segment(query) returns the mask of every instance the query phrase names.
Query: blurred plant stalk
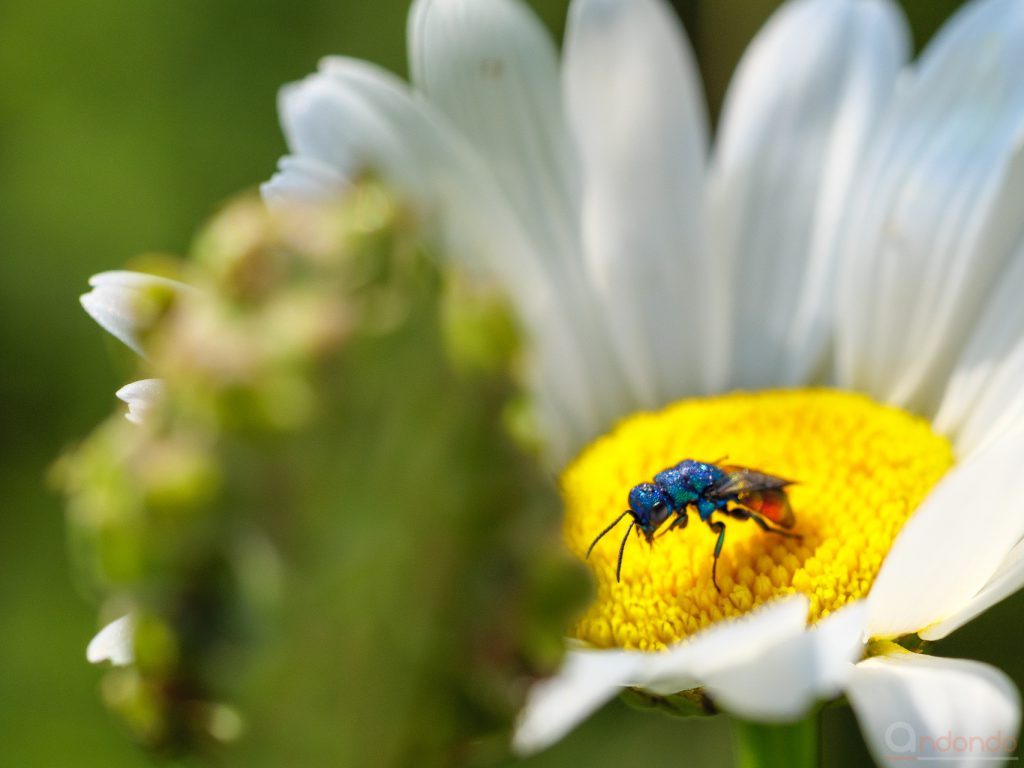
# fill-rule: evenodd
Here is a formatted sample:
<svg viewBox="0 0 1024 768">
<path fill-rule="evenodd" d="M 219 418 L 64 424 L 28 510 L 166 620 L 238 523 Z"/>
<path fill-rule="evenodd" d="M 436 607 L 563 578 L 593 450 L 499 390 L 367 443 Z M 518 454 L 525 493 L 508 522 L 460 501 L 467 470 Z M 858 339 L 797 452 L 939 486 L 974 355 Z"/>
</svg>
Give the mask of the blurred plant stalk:
<svg viewBox="0 0 1024 768">
<path fill-rule="evenodd" d="M 416 224 L 385 188 L 367 179 L 334 205 L 269 211 L 253 197 L 231 203 L 202 231 L 182 271 L 197 294 L 169 303 L 146 337 L 145 376 L 162 379 L 164 395 L 135 425 L 118 412 L 61 461 L 54 473 L 67 495 L 72 551 L 84 583 L 103 601 L 107 620 L 129 612 L 134 618 L 134 663 L 104 672 L 102 696 L 140 742 L 161 753 L 209 756 L 246 765 L 451 765 L 489 763 L 504 756 L 509 732 L 529 680 L 556 667 L 570 613 L 584 597 L 586 580 L 562 551 L 555 490 L 510 432 L 524 432 L 514 384 L 515 331 L 499 300 L 463 278 L 447 278 L 418 248 Z"/>
</svg>

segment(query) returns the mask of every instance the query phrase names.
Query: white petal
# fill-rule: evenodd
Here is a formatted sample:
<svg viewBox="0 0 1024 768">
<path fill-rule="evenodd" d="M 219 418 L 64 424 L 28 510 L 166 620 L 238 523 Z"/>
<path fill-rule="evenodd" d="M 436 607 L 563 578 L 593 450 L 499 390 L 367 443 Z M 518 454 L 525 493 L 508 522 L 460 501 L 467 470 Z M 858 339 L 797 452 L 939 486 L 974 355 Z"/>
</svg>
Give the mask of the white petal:
<svg viewBox="0 0 1024 768">
<path fill-rule="evenodd" d="M 304 201 L 313 202 L 327 200 L 340 194 L 349 187 L 350 180 L 342 171 L 312 156 L 286 156 L 279 161 L 277 173 L 260 187 L 261 194 L 268 204 Z"/>
<path fill-rule="evenodd" d="M 1012 682 L 999 670 L 977 662 L 903 653 L 868 659 L 857 665 L 849 681 L 847 692 L 869 748 L 880 766 L 896 761 L 941 760 L 943 765 L 968 766 L 991 765 L 1002 756 L 1011 756 L 1020 719 L 1019 696 Z"/>
<path fill-rule="evenodd" d="M 80 297 L 80 302 L 86 311 L 99 325 L 139 354 L 144 356 L 143 337 L 152 327 L 170 302 L 182 296 L 194 293 L 192 288 L 180 282 L 157 276 L 127 271 L 110 271 L 95 275 L 88 280 L 92 290 Z"/>
<path fill-rule="evenodd" d="M 519 719 L 513 741 L 513 748 L 518 754 L 529 754 L 543 749 L 559 740 L 590 714 L 616 695 L 635 676 L 637 667 L 642 661 L 643 654 L 625 651 L 572 649 L 567 654 L 561 669 L 556 676 L 536 683 L 529 692 L 526 705 Z"/>
<path fill-rule="evenodd" d="M 856 660 L 862 655 L 866 611 L 863 602 L 849 605 L 808 630 L 805 623 L 809 604 L 805 596 L 799 595 L 769 604 L 740 619 L 720 623 L 661 653 L 571 649 L 558 675 L 534 686 L 519 722 L 514 743 L 519 752 L 532 752 L 554 743 L 624 687 L 638 687 L 660 696 L 703 686 L 718 705 L 739 716 L 760 721 L 786 721 L 801 717 L 814 702 L 837 695 L 843 688 Z"/>
<path fill-rule="evenodd" d="M 149 414 L 159 406 L 166 393 L 166 388 L 164 382 L 158 379 L 145 379 L 127 384 L 116 392 L 116 396 L 128 405 L 127 420 L 137 424 L 142 424 Z"/>
<path fill-rule="evenodd" d="M 423 174 L 423 153 L 438 149 L 445 139 L 438 127 L 426 124 L 430 118 L 411 107 L 397 118 L 384 114 L 365 91 L 353 85 L 341 87 L 338 79 L 325 72 L 320 72 L 282 88 L 279 94 L 279 113 L 288 145 L 297 159 L 283 159 L 280 164 L 281 173 L 271 190 L 296 190 L 308 195 L 317 188 L 334 194 L 331 178 L 347 182 L 372 169 L 420 200 L 431 188 L 430 179 Z M 360 74 L 370 83 L 365 88 L 402 90 L 402 85 L 394 78 L 369 66 L 359 69 L 354 61 L 349 71 Z"/>
<path fill-rule="evenodd" d="M 880 399 L 924 412 L 934 412 L 955 361 L 1024 228 L 1024 203 L 1019 190 L 1022 181 L 1011 164 L 1024 116 L 1024 5 L 1016 0 L 984 0 L 966 5 L 927 48 L 920 61 L 901 82 L 848 200 L 848 211 L 840 237 L 844 245 L 837 355 L 839 382 L 844 387 L 863 390 Z"/>
<path fill-rule="evenodd" d="M 705 688 L 717 705 L 738 716 L 755 721 L 782 722 L 799 718 L 817 701 L 835 696 L 840 692 L 855 661 L 862 656 L 866 609 L 863 603 L 851 604 L 807 630 L 806 624 L 808 601 L 802 595 L 771 603 L 744 619 L 719 624 L 660 654 L 646 654 L 632 684 L 662 695 L 700 686 Z"/>
<path fill-rule="evenodd" d="M 868 632 L 873 637 L 890 637 L 921 630 L 955 615 L 986 585 L 1010 550 L 1024 535 L 1024 511 L 1020 501 L 1024 496 L 1024 435 L 1004 439 L 956 466 L 936 487 L 902 529 L 884 563 L 868 598 L 869 609 Z"/>
<path fill-rule="evenodd" d="M 989 300 L 983 314 L 959 360 L 933 425 L 935 430 L 953 436 L 959 455 L 967 455 L 1008 432 L 1024 430 L 1024 304 L 1021 300 L 1021 293 L 1024 289 L 1024 243 L 1017 250 L 1010 268 L 1000 278 L 1000 284 Z M 1017 156 L 1024 161 L 1024 151 Z M 1018 195 L 1024 198 L 1024 189 Z"/>
<path fill-rule="evenodd" d="M 861 600 L 843 607 L 816 624 L 809 632 L 813 653 L 808 655 L 815 664 L 816 689 L 820 699 L 826 699 L 836 695 L 844 688 L 854 663 L 862 658 L 864 651 L 865 632 L 868 615 L 868 607 L 866 601 Z"/>
<path fill-rule="evenodd" d="M 441 225 L 445 254 L 478 271 L 484 266 L 497 270 L 514 297 L 529 296 L 543 290 L 546 272 L 495 183 L 473 152 L 430 106 L 415 99 L 403 81 L 377 67 L 353 59 L 329 58 L 321 62 L 321 71 L 281 90 L 280 101 L 281 120 L 295 158 L 281 161 L 287 180 L 301 176 L 296 185 L 301 193 L 319 189 L 333 193 L 330 178 L 349 180 L 369 171 L 379 174 L 413 205 L 425 223 Z M 287 199 L 288 184 L 271 187 Z"/>
<path fill-rule="evenodd" d="M 91 663 L 98 663 L 104 661 L 109 661 L 116 666 L 124 666 L 132 663 L 134 659 L 133 635 L 134 631 L 134 619 L 130 614 L 121 617 L 102 628 L 89 643 L 86 652 L 87 660 Z"/>
<path fill-rule="evenodd" d="M 808 602 L 803 596 L 788 599 L 774 602 L 739 620 L 720 623 L 663 652 L 651 653 L 634 651 L 570 649 L 562 668 L 555 677 L 537 684 L 531 689 L 526 707 L 521 716 L 514 742 L 518 752 L 532 752 L 554 743 L 624 687 L 640 687 L 661 696 L 700 686 L 697 670 L 711 673 L 744 662 L 757 655 L 759 646 L 772 645 L 798 637 L 805 631 Z"/>
<path fill-rule="evenodd" d="M 670 400 L 722 386 L 722 361 L 712 354 L 725 348 L 724 276 L 707 253 L 702 218 L 708 131 L 702 89 L 692 52 L 670 6 L 660 0 L 574 0 L 566 34 L 564 77 L 568 118 L 581 158 L 584 191 L 582 219 L 584 253 L 618 352 L 640 404 L 651 408 Z"/>
<path fill-rule="evenodd" d="M 948 618 L 919 633 L 924 640 L 939 640 L 1004 599 L 1024 587 L 1024 542 L 1019 542 L 1008 554 L 996 572 L 985 586 L 959 611 Z"/>
<path fill-rule="evenodd" d="M 408 29 L 411 77 L 415 84 L 486 160 L 527 230 L 536 238 L 550 260 L 579 260 L 578 235 L 574 226 L 578 219 L 578 181 L 574 158 L 571 154 L 562 109 L 556 52 L 550 35 L 526 5 L 516 0 L 416 0 L 410 11 Z"/>
<path fill-rule="evenodd" d="M 706 651 L 707 656 L 694 664 L 694 674 L 719 706 L 738 716 L 754 721 L 785 722 L 801 718 L 816 701 L 833 697 L 840 692 L 855 661 L 862 657 L 866 606 L 856 603 L 828 617 L 811 629 L 772 637 L 746 635 L 743 649 L 734 656 L 720 648 L 709 646 Z"/>
<path fill-rule="evenodd" d="M 578 225 L 580 200 L 578 167 L 566 132 L 555 48 L 546 30 L 525 4 L 517 0 L 416 0 L 410 13 L 408 32 L 412 80 L 487 167 L 529 241 L 530 254 L 504 255 L 503 272 L 522 270 L 524 261 L 536 259 L 545 287 L 532 292 L 545 298 L 547 318 L 536 326 L 535 344 L 546 346 L 545 336 L 567 331 L 568 340 L 554 342 L 558 349 L 540 350 L 543 368 L 537 378 L 550 383 L 576 379 L 574 397 L 560 399 L 560 409 L 576 410 L 580 427 L 570 443 L 575 451 L 638 405 L 637 398 L 628 391 L 622 367 L 611 353 L 604 310 L 591 291 L 583 266 Z"/>
<path fill-rule="evenodd" d="M 728 92 L 712 165 L 710 211 L 714 251 L 731 269 L 733 338 L 730 383 L 735 386 L 756 387 L 805 381 L 820 363 L 827 336 L 835 276 L 835 225 L 844 209 L 846 192 L 859 167 L 859 160 L 907 55 L 907 30 L 898 9 L 887 0 L 801 0 L 784 4 L 747 49 Z"/>
<path fill-rule="evenodd" d="M 659 695 L 666 695 L 701 685 L 707 677 L 714 677 L 759 658 L 762 647 L 774 647 L 794 640 L 805 633 L 809 603 L 803 595 L 772 602 L 737 620 L 720 622 L 661 653 L 645 654 L 632 684 Z"/>
</svg>

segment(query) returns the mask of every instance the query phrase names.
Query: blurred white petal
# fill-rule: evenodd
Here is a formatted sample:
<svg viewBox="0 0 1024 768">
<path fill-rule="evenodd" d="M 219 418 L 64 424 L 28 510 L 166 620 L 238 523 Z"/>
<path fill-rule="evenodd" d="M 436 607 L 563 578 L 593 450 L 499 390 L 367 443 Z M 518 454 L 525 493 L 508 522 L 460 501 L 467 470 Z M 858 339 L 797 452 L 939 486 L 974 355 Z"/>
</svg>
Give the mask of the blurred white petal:
<svg viewBox="0 0 1024 768">
<path fill-rule="evenodd" d="M 801 718 L 818 701 L 836 696 L 841 690 L 853 665 L 863 654 L 863 638 L 867 607 L 862 603 L 855 603 L 826 618 L 809 630 L 803 627 L 773 637 L 763 633 L 755 636 L 748 632 L 744 638 L 738 632 L 733 635 L 743 644 L 731 649 L 725 644 L 708 644 L 703 659 L 695 660 L 693 672 L 716 703 L 730 713 L 746 719 L 764 722 L 786 722 Z M 802 603 L 806 615 L 807 602 L 793 600 L 786 602 Z"/>
<path fill-rule="evenodd" d="M 323 61 L 320 73 L 284 90 L 280 103 L 292 151 L 310 153 L 320 162 L 336 165 L 344 176 L 373 169 L 410 201 L 425 224 L 437 226 L 442 253 L 472 270 L 497 276 L 510 294 L 534 343 L 537 365 L 533 375 L 543 413 L 553 420 L 545 424 L 549 431 L 562 437 L 563 458 L 602 423 L 595 390 L 609 387 L 616 379 L 605 356 L 587 346 L 585 312 L 572 311 L 580 305 L 570 300 L 572 294 L 560 295 L 566 281 L 554 275 L 532 236 L 524 230 L 491 173 L 472 150 L 426 102 L 414 98 L 404 83 L 380 69 L 352 59 L 330 58 Z"/>
<path fill-rule="evenodd" d="M 127 420 L 137 424 L 142 424 L 150 413 L 159 406 L 166 393 L 166 388 L 164 382 L 158 379 L 145 379 L 127 384 L 116 392 L 116 396 L 128 405 Z"/>
<path fill-rule="evenodd" d="M 851 194 L 840 240 L 844 245 L 837 350 L 839 384 L 923 413 L 934 412 L 957 358 L 1024 229 L 1024 197 L 1019 193 L 1023 178 L 1012 162 L 1024 120 L 1024 5 L 1016 0 L 983 0 L 965 5 L 925 50 L 920 61 L 901 80 L 878 135 L 864 159 Z"/>
<path fill-rule="evenodd" d="M 92 290 L 80 297 L 81 304 L 88 314 L 102 327 L 137 353 L 144 356 L 143 337 L 151 328 L 171 300 L 194 292 L 192 288 L 180 282 L 157 276 L 129 271 L 110 271 L 95 275 L 88 280 Z"/>
<path fill-rule="evenodd" d="M 558 409 L 571 413 L 578 426 L 563 460 L 637 404 L 627 393 L 621 367 L 611 358 L 603 308 L 595 301 L 583 269 L 578 225 L 580 198 L 578 166 L 566 132 L 555 48 L 546 30 L 529 8 L 517 0 L 417 0 L 410 13 L 408 31 L 412 81 L 454 128 L 457 137 L 483 161 L 517 221 L 528 253 L 503 251 L 495 255 L 505 263 L 496 266 L 498 274 L 506 277 L 533 261 L 542 277 L 543 288 L 535 286 L 523 302 L 546 304 L 535 337 L 541 369 L 534 374 L 545 392 L 574 381 L 575 398 L 558 397 Z M 559 328 L 569 330 L 569 339 L 548 338 L 560 334 Z M 487 247 L 494 252 L 497 238 L 492 231 Z"/>
<path fill-rule="evenodd" d="M 923 630 L 919 634 L 924 640 L 939 640 L 1007 597 L 1024 587 L 1024 542 L 1019 542 L 1006 556 L 1002 563 L 985 586 L 974 596 L 970 599 L 964 607 L 946 619 Z"/>
<path fill-rule="evenodd" d="M 807 630 L 808 600 L 800 595 L 768 604 L 740 619 L 722 622 L 660 653 L 572 648 L 557 676 L 533 686 L 513 743 L 519 752 L 533 752 L 552 744 L 625 687 L 637 687 L 658 695 L 667 695 L 702 686 L 713 696 L 715 702 L 734 714 L 762 721 L 783 721 L 798 718 L 817 700 L 838 694 L 863 647 L 864 605 L 854 604 Z"/>
<path fill-rule="evenodd" d="M 699 74 L 687 41 L 671 7 L 660 0 L 574 0 L 566 34 L 564 76 L 567 111 L 582 165 L 583 189 L 582 233 L 585 256 L 615 346 L 639 406 L 653 407 L 678 397 L 723 386 L 721 354 L 725 341 L 724 275 L 707 256 L 703 205 L 708 126 Z"/>
<path fill-rule="evenodd" d="M 847 605 L 818 622 L 809 632 L 811 652 L 808 656 L 816 667 L 815 678 L 816 691 L 820 698 L 830 698 L 839 694 L 846 684 L 854 663 L 863 657 L 868 608 L 865 599 Z"/>
<path fill-rule="evenodd" d="M 799 0 L 783 5 L 747 49 L 728 92 L 713 156 L 710 193 L 710 217 L 714 253 L 732 269 L 730 308 L 733 334 L 729 384 L 753 388 L 806 382 L 821 361 L 831 327 L 835 273 L 835 226 L 845 212 L 846 194 L 860 167 L 861 152 L 873 135 L 882 108 L 887 104 L 895 78 L 908 55 L 907 27 L 897 7 L 887 0 Z"/>
<path fill-rule="evenodd" d="M 644 654 L 644 662 L 633 684 L 657 694 L 669 694 L 701 685 L 707 677 L 713 677 L 745 665 L 761 657 L 761 648 L 778 646 L 793 641 L 805 632 L 809 604 L 805 596 L 797 595 L 787 599 L 772 602 L 739 619 L 720 622 L 661 653 Z"/>
<path fill-rule="evenodd" d="M 967 346 L 957 363 L 951 381 L 934 422 L 935 429 L 953 438 L 959 454 L 966 456 L 1007 433 L 1024 431 L 1024 303 L 1021 299 L 1021 288 L 1024 284 L 1024 243 L 1017 250 L 1010 268 L 1000 278 L 998 287 L 987 303 L 981 319 L 973 331 Z M 1024 161 L 1024 151 L 1017 156 Z M 1024 198 L 1024 189 L 1018 194 Z"/>
<path fill-rule="evenodd" d="M 1024 535 L 1024 472 L 1024 435 L 1004 439 L 957 465 L 944 477 L 902 529 L 884 562 L 868 598 L 869 609 L 868 632 L 872 637 L 891 637 L 917 631 L 957 615 L 989 581 L 1010 550 Z"/>
<path fill-rule="evenodd" d="M 424 200 L 431 189 L 431 179 L 424 171 L 424 152 L 448 149 L 441 128 L 428 124 L 430 119 L 411 104 L 401 115 L 385 115 L 365 93 L 366 89 L 403 91 L 404 87 L 397 79 L 369 65 L 351 61 L 352 70 L 361 70 L 365 87 L 341 86 L 339 79 L 324 72 L 315 73 L 298 82 L 282 87 L 279 96 L 279 111 L 287 142 L 294 156 L 282 160 L 279 166 L 285 177 L 276 183 L 307 194 L 317 187 L 334 194 L 335 190 L 323 182 L 333 173 L 338 180 L 350 181 L 370 170 L 380 173 L 419 200 Z M 305 180 L 296 186 L 296 178 Z"/>
<path fill-rule="evenodd" d="M 416 0 L 409 14 L 408 37 L 412 81 L 487 162 L 523 224 L 549 260 L 575 262 L 579 272 L 578 208 L 579 204 L 578 173 L 569 145 L 562 108 L 556 51 L 548 32 L 527 6 L 517 0 Z"/>
<path fill-rule="evenodd" d="M 1012 682 L 997 669 L 977 662 L 906 653 L 872 658 L 857 664 L 848 684 L 847 693 L 871 752 L 879 765 L 916 758 L 941 760 L 943 765 L 966 766 L 991 765 L 1002 756 L 1012 756 L 1006 745 L 1015 746 L 1020 717 L 1019 696 Z"/>
<path fill-rule="evenodd" d="M 637 652 L 572 648 L 567 653 L 560 670 L 554 677 L 535 683 L 529 693 L 525 707 L 519 719 L 513 741 L 513 747 L 519 754 L 529 754 L 543 749 L 559 740 L 594 711 L 618 694 L 636 674 L 636 670 L 642 661 L 643 654 Z"/>
<path fill-rule="evenodd" d="M 523 299 L 544 291 L 546 274 L 525 233 L 485 165 L 434 109 L 414 96 L 405 83 L 380 68 L 352 59 L 333 57 L 321 62 L 321 71 L 283 89 L 280 98 L 281 116 L 292 151 L 301 158 L 303 168 L 332 169 L 341 178 L 350 179 L 367 172 L 377 173 L 411 203 L 426 224 L 439 226 L 445 255 L 476 271 L 484 267 L 498 271 L 515 298 Z M 288 161 L 289 170 L 298 170 L 298 161 Z M 311 188 L 319 182 L 311 179 L 305 188 Z"/>
<path fill-rule="evenodd" d="M 130 614 L 115 620 L 101 629 L 90 642 L 86 651 L 87 660 L 91 663 L 98 663 L 109 660 L 114 666 L 124 666 L 130 664 L 134 661 L 134 619 Z"/>
<path fill-rule="evenodd" d="M 328 200 L 340 194 L 349 187 L 350 179 L 340 170 L 311 156 L 285 156 L 278 162 L 278 170 L 270 180 L 261 185 L 260 190 L 263 198 L 271 205 L 276 203 L 313 202 Z"/>
</svg>

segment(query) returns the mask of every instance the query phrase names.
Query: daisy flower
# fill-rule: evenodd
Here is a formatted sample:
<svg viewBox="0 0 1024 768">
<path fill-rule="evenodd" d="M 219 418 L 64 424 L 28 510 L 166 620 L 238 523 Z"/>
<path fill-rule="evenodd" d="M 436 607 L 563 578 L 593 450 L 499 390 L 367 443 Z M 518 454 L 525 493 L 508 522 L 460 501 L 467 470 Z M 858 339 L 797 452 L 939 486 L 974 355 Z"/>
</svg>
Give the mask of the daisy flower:
<svg viewBox="0 0 1024 768">
<path fill-rule="evenodd" d="M 501 282 L 529 339 L 531 386 L 550 461 L 561 468 L 567 546 L 583 559 L 595 537 L 622 513 L 629 489 L 686 458 L 727 462 L 790 479 L 796 538 L 769 535 L 753 524 L 732 519 L 715 573 L 716 533 L 697 521 L 646 546 L 628 540 L 619 576 L 617 542 L 599 540 L 589 559 L 597 585 L 595 602 L 577 619 L 563 670 L 534 688 L 514 743 L 525 752 L 550 744 L 624 687 L 727 711 L 746 721 L 777 723 L 799 720 L 819 701 L 846 694 L 876 759 L 941 756 L 965 764 L 1001 756 L 1019 723 L 1020 705 L 1013 683 L 987 664 L 922 654 L 923 641 L 938 640 L 1024 585 L 1024 511 L 1020 505 L 1024 450 L 1024 176 L 1024 4 L 1016 0 L 974 0 L 910 63 L 907 24 L 887 0 L 792 0 L 784 4 L 749 47 L 734 77 L 712 147 L 694 55 L 663 0 L 573 0 L 561 63 L 544 27 L 519 0 L 415 0 L 408 25 L 413 87 L 367 63 L 336 58 L 280 94 L 280 112 L 290 152 L 263 190 L 269 202 L 334 196 L 365 171 L 377 173 L 406 195 L 453 262 Z"/>
</svg>

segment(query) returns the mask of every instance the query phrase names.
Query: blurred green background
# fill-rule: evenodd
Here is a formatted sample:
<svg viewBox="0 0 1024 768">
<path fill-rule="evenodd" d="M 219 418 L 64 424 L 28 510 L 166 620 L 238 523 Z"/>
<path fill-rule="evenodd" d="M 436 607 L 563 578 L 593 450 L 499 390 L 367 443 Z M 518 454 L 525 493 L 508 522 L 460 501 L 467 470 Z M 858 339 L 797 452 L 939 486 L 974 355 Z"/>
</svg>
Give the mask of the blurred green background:
<svg viewBox="0 0 1024 768">
<path fill-rule="evenodd" d="M 0 327 L 0 570 L 0 766 L 138 766 L 151 764 L 101 706 L 95 687 L 101 673 L 84 662 L 84 647 L 96 628 L 95 607 L 75 591 L 66 560 L 61 501 L 46 488 L 44 476 L 53 459 L 113 408 L 113 392 L 130 373 L 122 355 L 79 308 L 77 301 L 91 273 L 121 265 L 144 251 L 182 252 L 200 221 L 223 199 L 268 177 L 284 149 L 275 112 L 276 88 L 311 71 L 322 54 L 344 53 L 372 60 L 400 73 L 405 72 L 404 19 L 409 0 L 220 0 L 42 3 L 37 0 L 6 0 L 0 7 Z M 729 724 L 723 719 L 681 722 L 638 714 L 615 702 L 560 745 L 529 762 L 534 765 L 661 766 L 731 764 Z M 776 3 L 771 0 L 680 0 L 676 3 L 694 40 L 714 108 L 743 47 Z M 1024 683 L 1024 668 L 1014 628 L 1024 616 L 1024 598 L 1003 604 L 938 648 L 938 652 L 990 660 Z M 868 759 L 848 710 L 829 711 L 824 730 L 830 765 L 862 765 Z M 955 0 L 903 0 L 920 46 L 959 3 Z M 532 4 L 559 37 L 568 0 L 533 0 Z"/>
</svg>

